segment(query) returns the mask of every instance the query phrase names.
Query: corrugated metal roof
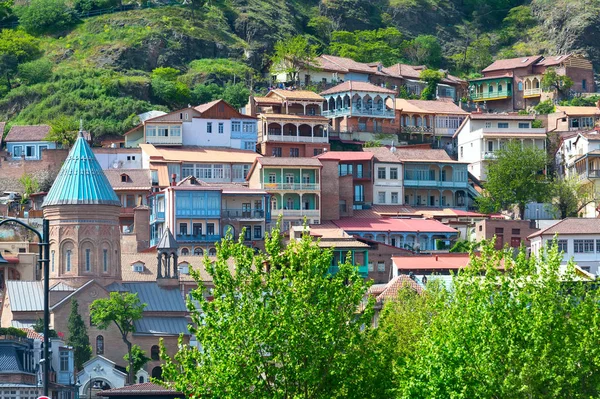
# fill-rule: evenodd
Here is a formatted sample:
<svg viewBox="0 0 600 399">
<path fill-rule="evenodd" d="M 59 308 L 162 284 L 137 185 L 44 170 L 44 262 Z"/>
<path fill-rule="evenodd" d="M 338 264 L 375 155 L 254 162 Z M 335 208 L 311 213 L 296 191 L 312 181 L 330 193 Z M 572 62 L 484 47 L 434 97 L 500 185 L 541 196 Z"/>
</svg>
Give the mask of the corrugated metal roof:
<svg viewBox="0 0 600 399">
<path fill-rule="evenodd" d="M 12 320 L 11 322 L 11 326 L 17 328 L 23 329 L 32 328 L 36 322 L 35 320 Z"/>
<path fill-rule="evenodd" d="M 89 145 L 80 132 L 80 134 L 65 161 L 42 206 L 61 205 L 98 204 L 107 205 L 122 206 L 103 171 Z"/>
<path fill-rule="evenodd" d="M 167 312 L 172 311 L 176 312 L 179 311 L 183 312 L 187 311 L 186 305 L 181 293 L 178 289 L 166 289 L 159 287 L 156 282 L 144 282 L 142 283 L 123 283 L 122 286 L 130 292 L 137 293 L 139 298 L 142 303 L 146 303 L 147 305 L 144 311 L 158 311 Z"/>
<path fill-rule="evenodd" d="M 6 283 L 11 310 L 12 312 L 27 311 L 43 311 L 43 287 L 41 282 L 37 281 L 24 281 L 8 280 Z"/>
<path fill-rule="evenodd" d="M 190 334 L 187 326 L 189 323 L 185 317 L 143 317 L 143 318 L 134 322 L 136 334 L 145 334 L 168 335 Z"/>
<path fill-rule="evenodd" d="M 69 291 L 71 292 L 76 291 L 76 288 L 72 287 L 68 285 L 63 282 L 59 282 L 50 288 L 50 291 Z"/>
</svg>

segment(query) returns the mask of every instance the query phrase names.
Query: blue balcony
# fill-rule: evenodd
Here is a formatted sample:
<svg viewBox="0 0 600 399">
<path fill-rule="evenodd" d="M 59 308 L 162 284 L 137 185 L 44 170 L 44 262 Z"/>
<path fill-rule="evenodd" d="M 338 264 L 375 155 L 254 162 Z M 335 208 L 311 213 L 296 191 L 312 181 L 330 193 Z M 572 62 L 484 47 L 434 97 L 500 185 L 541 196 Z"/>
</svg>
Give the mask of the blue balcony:
<svg viewBox="0 0 600 399">
<path fill-rule="evenodd" d="M 257 132 L 255 131 L 250 132 L 232 131 L 231 134 L 231 139 L 253 140 L 257 140 Z"/>
<path fill-rule="evenodd" d="M 198 242 L 213 243 L 219 241 L 221 238 L 221 236 L 216 234 L 204 235 L 181 234 L 180 234 L 177 234 L 176 239 L 181 242 Z"/>
<path fill-rule="evenodd" d="M 165 218 L 165 212 L 163 211 L 161 212 L 151 212 L 150 217 L 150 223 L 163 222 L 164 222 Z"/>
<path fill-rule="evenodd" d="M 435 188 L 466 189 L 468 185 L 468 181 L 449 181 L 427 180 L 410 180 L 404 179 L 404 187 L 417 188 Z"/>
</svg>

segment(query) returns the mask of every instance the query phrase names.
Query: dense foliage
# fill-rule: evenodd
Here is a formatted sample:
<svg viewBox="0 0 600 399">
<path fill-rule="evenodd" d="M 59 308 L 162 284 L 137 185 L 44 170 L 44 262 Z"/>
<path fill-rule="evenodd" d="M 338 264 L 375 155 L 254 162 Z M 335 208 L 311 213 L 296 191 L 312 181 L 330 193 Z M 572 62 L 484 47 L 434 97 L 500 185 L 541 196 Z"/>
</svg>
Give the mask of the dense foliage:
<svg viewBox="0 0 600 399">
<path fill-rule="evenodd" d="M 89 340 L 89 338 L 85 324 L 83 319 L 79 312 L 79 305 L 77 299 L 72 299 L 71 304 L 71 310 L 68 321 L 68 329 L 69 335 L 67 341 L 68 345 L 73 347 L 74 355 L 74 363 L 75 371 L 77 372 L 83 369 L 83 365 L 92 357 L 92 349 Z"/>
</svg>

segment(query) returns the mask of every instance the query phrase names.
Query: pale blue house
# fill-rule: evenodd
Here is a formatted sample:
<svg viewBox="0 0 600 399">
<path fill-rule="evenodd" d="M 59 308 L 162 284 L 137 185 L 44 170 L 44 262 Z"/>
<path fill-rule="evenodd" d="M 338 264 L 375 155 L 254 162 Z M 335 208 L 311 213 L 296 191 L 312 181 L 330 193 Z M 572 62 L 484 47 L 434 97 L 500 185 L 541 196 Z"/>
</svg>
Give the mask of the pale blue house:
<svg viewBox="0 0 600 399">
<path fill-rule="evenodd" d="M 44 150 L 53 149 L 57 148 L 57 142 L 44 141 L 50 130 L 50 126 L 46 125 L 26 125 L 24 126 L 12 126 L 5 139 L 6 149 L 12 159 L 38 160 L 42 159 L 42 154 Z"/>
</svg>

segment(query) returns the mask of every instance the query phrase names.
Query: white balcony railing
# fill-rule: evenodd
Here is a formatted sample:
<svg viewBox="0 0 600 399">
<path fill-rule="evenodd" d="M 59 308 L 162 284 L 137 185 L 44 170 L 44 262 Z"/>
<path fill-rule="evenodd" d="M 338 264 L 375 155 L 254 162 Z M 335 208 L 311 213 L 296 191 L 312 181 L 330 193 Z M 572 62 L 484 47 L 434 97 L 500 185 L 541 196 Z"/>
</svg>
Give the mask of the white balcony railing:
<svg viewBox="0 0 600 399">
<path fill-rule="evenodd" d="M 542 92 L 541 88 L 535 88 L 531 89 L 525 89 L 524 91 L 524 95 L 525 97 L 540 96 Z"/>
<path fill-rule="evenodd" d="M 503 128 L 492 127 L 488 128 L 481 128 L 484 135 L 487 133 L 492 133 L 496 135 L 504 133 L 512 135 L 520 133 L 527 134 L 540 134 L 540 138 L 545 138 L 546 130 L 545 128 Z"/>
<path fill-rule="evenodd" d="M 321 188 L 319 183 L 263 183 L 263 189 L 268 190 L 278 190 L 293 191 L 297 190 L 302 191 L 317 191 Z"/>
<path fill-rule="evenodd" d="M 351 107 L 344 107 L 346 108 L 335 109 L 323 111 L 322 116 L 328 117 L 347 116 L 367 116 L 387 118 L 395 118 L 395 110 L 379 109 L 370 109 Z"/>
<path fill-rule="evenodd" d="M 181 135 L 179 136 L 147 136 L 146 139 L 146 143 L 150 144 L 171 145 L 182 145 L 182 137 Z"/>
<path fill-rule="evenodd" d="M 271 217 L 276 219 L 280 215 L 284 217 L 299 217 L 316 218 L 320 217 L 320 210 L 316 209 L 315 210 L 301 209 L 302 210 L 294 209 L 272 209 L 271 212 Z"/>
<path fill-rule="evenodd" d="M 263 142 L 291 142 L 314 143 L 328 143 L 329 140 L 328 137 L 323 137 L 301 136 L 280 135 L 274 134 L 268 134 L 263 137 Z"/>
</svg>

